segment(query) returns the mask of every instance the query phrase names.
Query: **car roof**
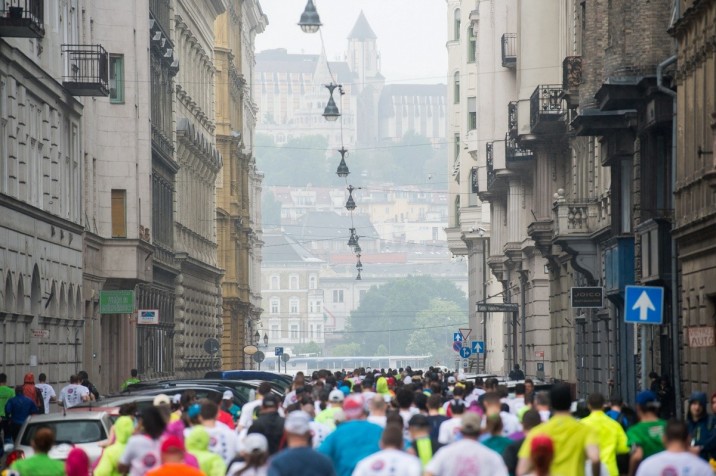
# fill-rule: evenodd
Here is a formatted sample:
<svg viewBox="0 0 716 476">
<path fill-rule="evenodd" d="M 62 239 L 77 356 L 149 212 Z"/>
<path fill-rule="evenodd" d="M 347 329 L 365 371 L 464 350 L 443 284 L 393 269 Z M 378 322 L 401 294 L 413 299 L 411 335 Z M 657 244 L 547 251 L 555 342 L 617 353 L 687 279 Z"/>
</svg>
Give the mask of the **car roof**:
<svg viewBox="0 0 716 476">
<path fill-rule="evenodd" d="M 54 422 L 64 420 L 100 420 L 109 415 L 103 411 L 73 411 L 71 412 L 63 412 L 35 415 L 31 415 L 27 423 L 33 423 Z"/>
<path fill-rule="evenodd" d="M 111 396 L 98 401 L 83 402 L 80 404 L 67 410 L 75 412 L 74 408 L 91 408 L 95 409 L 102 408 L 109 408 L 118 407 L 122 405 L 139 401 L 153 401 L 154 396 L 146 395 L 139 395 L 134 393 L 118 396 Z"/>
</svg>

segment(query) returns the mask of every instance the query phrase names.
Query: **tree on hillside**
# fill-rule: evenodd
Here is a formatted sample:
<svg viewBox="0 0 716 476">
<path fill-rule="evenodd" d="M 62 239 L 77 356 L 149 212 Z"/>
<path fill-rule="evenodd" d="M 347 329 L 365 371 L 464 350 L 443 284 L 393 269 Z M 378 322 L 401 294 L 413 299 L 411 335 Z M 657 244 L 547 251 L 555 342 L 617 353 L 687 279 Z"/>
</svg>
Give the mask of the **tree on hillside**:
<svg viewBox="0 0 716 476">
<path fill-rule="evenodd" d="M 451 281 L 424 276 L 410 276 L 389 282 L 379 287 L 371 288 L 364 296 L 359 307 L 351 313 L 349 325 L 350 340 L 361 345 L 361 353 L 365 355 L 375 355 L 380 345 L 384 345 L 391 356 L 407 353 L 406 348 L 412 333 L 420 328 L 426 328 L 434 335 L 452 327 L 443 327 L 454 322 L 467 323 L 467 300 L 463 292 L 456 287 Z M 428 312 L 422 317 L 421 311 Z M 451 303 L 453 307 L 447 307 L 447 303 Z"/>
<path fill-rule="evenodd" d="M 453 332 L 462 327 L 468 322 L 467 312 L 453 302 L 433 298 L 428 308 L 417 313 L 415 322 L 417 329 L 411 333 L 406 346 L 407 353 L 414 355 L 431 355 L 445 364 L 454 353 L 451 348 Z"/>
<path fill-rule="evenodd" d="M 260 170 L 265 173 L 265 186 L 285 186 L 304 187 L 309 184 L 316 186 L 329 186 L 335 183 L 335 169 L 339 161 L 333 156 L 327 158 L 327 138 L 320 135 L 298 137 L 290 139 L 284 144 L 279 146 L 274 141 L 272 137 L 264 134 L 257 134 L 255 146 L 257 165 Z"/>
</svg>

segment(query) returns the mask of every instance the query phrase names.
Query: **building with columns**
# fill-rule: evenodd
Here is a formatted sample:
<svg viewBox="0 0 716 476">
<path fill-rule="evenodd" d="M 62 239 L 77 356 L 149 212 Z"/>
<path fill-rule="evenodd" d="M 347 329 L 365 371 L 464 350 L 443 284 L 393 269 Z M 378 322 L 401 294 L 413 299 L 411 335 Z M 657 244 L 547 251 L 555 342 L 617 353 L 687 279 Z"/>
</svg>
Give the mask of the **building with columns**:
<svg viewBox="0 0 716 476">
<path fill-rule="evenodd" d="M 254 42 L 255 36 L 264 30 L 268 22 L 257 0 L 231 0 L 226 11 L 216 19 L 214 54 L 216 66 L 216 135 L 217 147 L 224 159 L 224 166 L 217 180 L 216 191 L 216 212 L 220 266 L 224 271 L 222 286 L 223 313 L 222 364 L 225 369 L 250 368 L 249 357 L 241 351 L 245 345 L 251 344 L 262 313 L 260 271 L 262 238 L 260 206 L 262 175 L 256 168 L 253 146 L 256 124 L 257 106 L 253 99 Z"/>
</svg>

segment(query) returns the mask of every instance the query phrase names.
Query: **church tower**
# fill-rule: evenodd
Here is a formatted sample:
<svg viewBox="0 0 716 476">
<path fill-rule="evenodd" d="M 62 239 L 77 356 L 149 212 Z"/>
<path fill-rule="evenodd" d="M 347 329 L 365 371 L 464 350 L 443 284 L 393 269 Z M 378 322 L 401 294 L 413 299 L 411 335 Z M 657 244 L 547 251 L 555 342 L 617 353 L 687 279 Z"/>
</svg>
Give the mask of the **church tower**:
<svg viewBox="0 0 716 476">
<path fill-rule="evenodd" d="M 361 11 L 348 37 L 347 62 L 355 78 L 354 92 L 358 95 L 357 128 L 358 132 L 357 139 L 359 144 L 366 145 L 373 145 L 377 142 L 379 129 L 378 112 L 378 102 L 385 83 L 385 79 L 380 72 L 380 55 L 377 48 L 377 36 L 369 24 L 363 12 Z"/>
</svg>

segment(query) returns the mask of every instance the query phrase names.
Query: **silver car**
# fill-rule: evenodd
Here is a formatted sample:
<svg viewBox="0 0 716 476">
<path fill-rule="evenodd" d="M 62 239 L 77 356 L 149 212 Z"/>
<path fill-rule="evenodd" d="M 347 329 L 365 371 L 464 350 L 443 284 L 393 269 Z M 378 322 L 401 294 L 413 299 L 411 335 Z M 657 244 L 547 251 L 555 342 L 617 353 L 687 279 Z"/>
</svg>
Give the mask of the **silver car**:
<svg viewBox="0 0 716 476">
<path fill-rule="evenodd" d="M 101 456 L 102 450 L 100 444 L 108 441 L 112 424 L 110 417 L 106 412 L 88 411 L 77 411 L 79 412 L 55 413 L 30 416 L 21 429 L 15 442 L 13 449 L 7 456 L 6 464 L 9 466 L 14 460 L 31 457 L 34 453 L 31 443 L 36 431 L 42 428 L 49 428 L 53 430 L 56 442 L 48 454 L 52 459 L 65 460 L 71 450 L 75 447 L 81 448 L 88 456 L 92 464 Z"/>
</svg>

